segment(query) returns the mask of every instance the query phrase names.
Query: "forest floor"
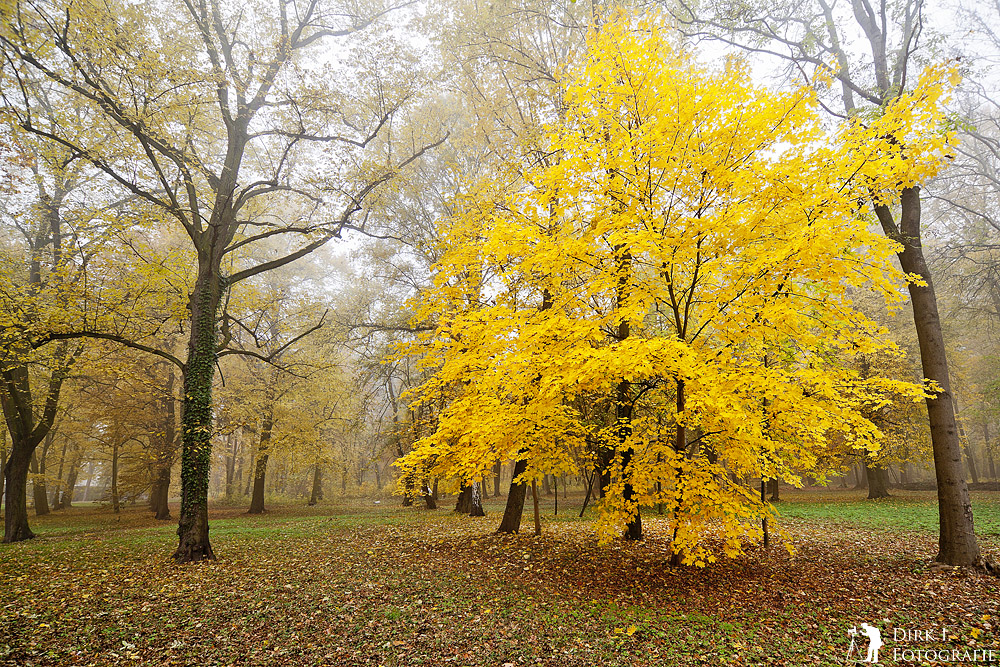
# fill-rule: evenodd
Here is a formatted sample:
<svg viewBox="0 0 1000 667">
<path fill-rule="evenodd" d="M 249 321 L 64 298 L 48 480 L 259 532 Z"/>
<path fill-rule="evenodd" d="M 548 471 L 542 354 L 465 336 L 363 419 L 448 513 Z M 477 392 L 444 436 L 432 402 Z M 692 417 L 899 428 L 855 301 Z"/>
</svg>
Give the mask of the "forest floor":
<svg viewBox="0 0 1000 667">
<path fill-rule="evenodd" d="M 648 537 L 641 543 L 599 546 L 593 535 L 593 516 L 576 519 L 582 496 L 560 497 L 560 515 L 553 516 L 553 499 L 544 499 L 543 536 L 532 536 L 530 503 L 520 536 L 493 536 L 503 499 L 487 500 L 487 518 L 454 516 L 449 499 L 439 511 L 398 507 L 399 499 L 335 499 L 311 508 L 298 504 L 273 505 L 264 516 L 247 516 L 242 508 L 216 508 L 212 513 L 212 538 L 218 561 L 181 567 L 170 562 L 176 524 L 154 521 L 142 507 L 126 508 L 117 516 L 104 507 L 82 507 L 31 520 L 38 539 L 0 547 L 0 664 L 22 667 L 83 665 L 446 666 L 760 665 L 765 667 L 854 664 L 868 643 L 860 634 L 853 650 L 848 629 L 866 621 L 882 629 L 881 664 L 1000 664 L 1000 579 L 931 567 L 936 541 L 936 501 L 933 493 L 897 491 L 892 499 L 868 502 L 859 491 L 787 491 L 778 507 L 796 549 L 751 547 L 746 555 L 702 568 L 668 566 L 668 541 L 663 522 L 653 514 L 643 517 Z M 973 493 L 977 529 L 985 552 L 1000 555 L 1000 492 Z"/>
</svg>

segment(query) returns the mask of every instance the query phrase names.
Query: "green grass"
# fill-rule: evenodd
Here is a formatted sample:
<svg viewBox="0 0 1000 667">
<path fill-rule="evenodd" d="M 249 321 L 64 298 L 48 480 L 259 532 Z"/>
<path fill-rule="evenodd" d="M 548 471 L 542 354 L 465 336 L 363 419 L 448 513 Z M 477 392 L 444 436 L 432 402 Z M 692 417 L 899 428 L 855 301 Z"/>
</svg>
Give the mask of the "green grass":
<svg viewBox="0 0 1000 667">
<path fill-rule="evenodd" d="M 806 491 L 787 491 L 782 489 L 782 502 L 775 504 L 780 516 L 806 520 L 815 520 L 888 530 L 910 530 L 936 533 L 938 529 L 938 508 L 936 496 L 933 492 L 916 492 L 892 490 L 892 497 L 878 500 L 867 500 L 865 491 L 814 490 Z M 971 494 L 975 523 L 977 534 L 984 536 L 1000 536 L 1000 493 L 979 491 Z"/>
</svg>

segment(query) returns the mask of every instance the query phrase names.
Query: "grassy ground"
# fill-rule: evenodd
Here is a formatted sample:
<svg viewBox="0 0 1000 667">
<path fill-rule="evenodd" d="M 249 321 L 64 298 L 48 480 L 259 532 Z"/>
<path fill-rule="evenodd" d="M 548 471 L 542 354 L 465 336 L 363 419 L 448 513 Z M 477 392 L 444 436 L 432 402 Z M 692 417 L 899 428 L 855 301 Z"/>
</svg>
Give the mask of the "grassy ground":
<svg viewBox="0 0 1000 667">
<path fill-rule="evenodd" d="M 138 507 L 116 516 L 101 508 L 82 508 L 32 521 L 40 539 L 0 548 L 0 665 L 344 665 L 552 665 L 736 665 L 785 666 L 843 664 L 849 648 L 848 628 L 866 620 L 881 627 L 884 641 L 881 664 L 922 664 L 900 660 L 902 649 L 968 650 L 983 665 L 1000 661 L 1000 580 L 929 568 L 935 550 L 936 502 L 932 493 L 899 493 L 890 500 L 870 502 L 854 491 L 788 492 L 779 508 L 794 541 L 795 554 L 753 547 L 746 556 L 701 569 L 668 567 L 666 526 L 653 514 L 646 517 L 647 538 L 641 545 L 596 545 L 591 517 L 576 518 L 581 497 L 560 498 L 561 514 L 554 518 L 551 498 L 544 502 L 544 535 L 492 536 L 503 501 L 489 501 L 484 520 L 398 506 L 391 500 L 337 500 L 314 507 L 275 505 L 267 515 L 251 517 L 234 508 L 213 511 L 212 536 L 218 562 L 180 567 L 169 562 L 176 525 L 156 522 Z M 1000 553 L 1000 493 L 974 493 L 977 526 L 985 549 Z M 901 630 L 946 629 L 945 641 L 894 641 Z"/>
</svg>

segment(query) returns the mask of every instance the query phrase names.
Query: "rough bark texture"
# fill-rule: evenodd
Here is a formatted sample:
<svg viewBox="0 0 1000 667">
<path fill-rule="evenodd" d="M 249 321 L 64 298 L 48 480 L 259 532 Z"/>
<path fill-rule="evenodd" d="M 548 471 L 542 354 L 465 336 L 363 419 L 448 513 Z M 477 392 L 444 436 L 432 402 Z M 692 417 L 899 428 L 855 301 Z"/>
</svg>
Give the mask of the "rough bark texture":
<svg viewBox="0 0 1000 667">
<path fill-rule="evenodd" d="M 888 476 L 886 468 L 882 465 L 866 464 L 866 470 L 868 482 L 868 499 L 878 499 L 885 498 L 890 496 L 888 489 Z"/>
<path fill-rule="evenodd" d="M 511 483 L 509 489 L 503 517 L 496 533 L 519 533 L 526 494 L 527 483 L 522 482 L 517 484 L 516 480 L 527 470 L 527 461 L 519 458 L 514 465 Z"/>
<path fill-rule="evenodd" d="M 470 508 L 469 515 L 473 517 L 481 517 L 486 516 L 482 506 L 481 488 L 479 482 L 474 482 L 471 488 Z"/>
<path fill-rule="evenodd" d="M 962 454 L 956 424 L 945 346 L 932 278 L 923 255 L 921 240 L 919 186 L 903 189 L 900 199 L 901 208 L 898 228 L 889 207 L 876 205 L 875 210 L 886 236 L 900 243 L 903 249 L 897 254 L 903 271 L 919 277 L 925 284 L 920 286 L 912 282 L 908 285 L 924 377 L 936 382 L 941 390 L 926 399 L 930 425 L 938 495 L 940 524 L 938 561 L 951 565 L 976 565 L 980 559 L 980 552 L 974 529 L 972 508 L 962 468 Z"/>
<path fill-rule="evenodd" d="M 468 514 L 471 512 L 472 504 L 472 486 L 463 484 L 458 495 L 454 512 L 462 514 Z"/>
<path fill-rule="evenodd" d="M 5 493 L 5 529 L 3 542 L 10 543 L 30 539 L 35 537 L 28 524 L 27 501 L 27 480 L 30 463 L 30 456 L 27 452 L 27 447 L 17 447 L 16 442 L 4 470 L 6 480 Z"/>
<path fill-rule="evenodd" d="M 224 287 L 216 259 L 211 257 L 204 259 L 199 257 L 199 277 L 190 301 L 191 329 L 184 378 L 184 399 L 182 405 L 181 505 L 178 526 L 179 544 L 173 558 L 179 562 L 192 562 L 215 558 L 209 539 L 208 510 L 208 492 L 211 463 L 212 407 L 212 386 L 216 361 L 217 313 Z M 209 250 L 216 244 L 208 243 Z"/>
</svg>

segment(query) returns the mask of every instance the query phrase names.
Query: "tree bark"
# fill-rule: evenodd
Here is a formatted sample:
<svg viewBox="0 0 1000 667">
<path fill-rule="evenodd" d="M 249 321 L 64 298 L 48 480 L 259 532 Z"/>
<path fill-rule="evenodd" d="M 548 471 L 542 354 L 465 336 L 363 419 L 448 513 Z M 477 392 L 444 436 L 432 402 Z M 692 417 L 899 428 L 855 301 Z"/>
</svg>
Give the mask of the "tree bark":
<svg viewBox="0 0 1000 667">
<path fill-rule="evenodd" d="M 768 481 L 768 485 L 770 492 L 770 502 L 780 502 L 779 480 L 775 478 Z"/>
<path fill-rule="evenodd" d="M 481 487 L 479 482 L 473 482 L 471 489 L 470 508 L 469 516 L 474 517 L 483 517 L 485 514 L 482 505 Z"/>
<path fill-rule="evenodd" d="M 308 503 L 309 506 L 315 506 L 322 498 L 322 469 L 321 464 L 317 461 L 314 466 L 314 469 L 310 499 Z"/>
<path fill-rule="evenodd" d="M 454 512 L 462 514 L 469 514 L 472 510 L 472 494 L 473 490 L 472 485 L 467 485 L 463 484 L 458 495 Z"/>
<path fill-rule="evenodd" d="M 425 481 L 422 487 L 422 493 L 426 509 L 431 510 L 437 510 L 437 504 L 435 494 Z"/>
<path fill-rule="evenodd" d="M 30 464 L 30 449 L 26 446 L 16 447 L 16 441 L 5 466 L 4 473 L 6 479 L 5 492 L 5 529 L 3 543 L 11 543 L 34 538 L 35 534 L 31 531 L 28 523 L 27 502 L 26 494 L 28 473 Z"/>
<path fill-rule="evenodd" d="M 61 496 L 58 502 L 57 509 L 63 510 L 71 508 L 78 474 L 78 462 L 74 460 L 71 462 L 65 485 L 62 490 Z"/>
<path fill-rule="evenodd" d="M 112 451 L 111 474 L 111 501 L 113 510 L 116 514 L 120 512 L 120 502 L 118 486 L 119 450 L 119 439 L 116 437 L 113 442 Z"/>
<path fill-rule="evenodd" d="M 510 534 L 519 532 L 523 513 L 527 484 L 523 482 L 517 483 L 517 478 L 526 471 L 527 463 L 526 459 L 517 459 L 514 464 L 511 483 L 509 489 L 503 517 L 496 533 L 503 533 Z"/>
<path fill-rule="evenodd" d="M 248 513 L 253 514 L 265 513 L 264 498 L 267 465 L 269 456 L 268 449 L 273 427 L 273 405 L 269 399 L 262 425 L 259 443 L 257 450 L 257 457 L 254 468 L 252 497 Z"/>
<path fill-rule="evenodd" d="M 885 234 L 903 247 L 898 256 L 902 270 L 921 279 L 925 284 L 920 286 L 912 282 L 908 285 L 924 377 L 937 383 L 940 390 L 926 398 L 933 448 L 940 517 L 938 561 L 951 565 L 976 565 L 980 559 L 979 547 L 974 530 L 973 513 L 967 485 L 962 470 L 961 449 L 957 431 L 945 346 L 932 278 L 922 252 L 920 221 L 921 210 L 918 185 L 903 189 L 900 198 L 900 217 L 898 229 L 889 207 L 875 204 L 875 211 Z"/>
<path fill-rule="evenodd" d="M 868 499 L 879 499 L 889 497 L 888 486 L 888 478 L 886 468 L 879 464 L 869 464 L 865 464 L 869 490 Z"/>
<path fill-rule="evenodd" d="M 42 516 L 50 513 L 46 488 L 44 477 L 44 467 L 38 463 L 36 455 L 32 453 L 30 467 L 33 474 L 32 484 L 34 509 L 36 516 Z"/>
<path fill-rule="evenodd" d="M 185 367 L 182 409 L 181 502 L 178 530 L 179 544 L 173 557 L 178 562 L 194 562 L 215 558 L 209 539 L 208 496 L 212 455 L 212 387 L 217 356 L 217 314 L 226 285 L 219 269 L 224 242 L 218 238 L 222 228 L 230 228 L 217 218 L 217 208 L 211 215 L 218 227 L 209 226 L 205 232 L 204 249 L 199 248 L 199 275 L 189 302 L 191 329 Z M 217 190 L 218 194 L 232 197 L 235 186 Z"/>
</svg>

